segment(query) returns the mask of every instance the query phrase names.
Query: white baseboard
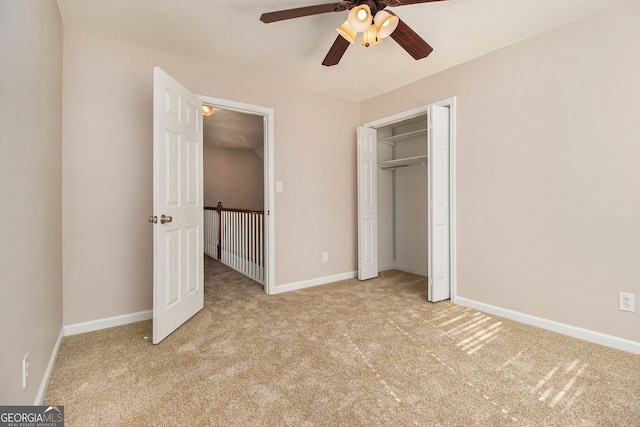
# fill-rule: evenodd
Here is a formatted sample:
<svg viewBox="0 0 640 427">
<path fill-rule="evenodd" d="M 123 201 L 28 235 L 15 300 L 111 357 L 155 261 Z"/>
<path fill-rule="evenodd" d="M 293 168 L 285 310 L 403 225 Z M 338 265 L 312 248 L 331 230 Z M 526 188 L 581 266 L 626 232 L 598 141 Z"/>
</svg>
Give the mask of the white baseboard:
<svg viewBox="0 0 640 427">
<path fill-rule="evenodd" d="M 458 296 L 455 302 L 460 305 L 471 308 L 544 329 L 617 349 L 637 354 L 640 354 L 640 343 L 622 338 L 558 322 L 518 312 L 487 304 Z"/>
<path fill-rule="evenodd" d="M 397 265 L 392 268 L 401 271 L 418 275 L 427 277 L 428 275 L 427 271 L 399 265 Z"/>
<path fill-rule="evenodd" d="M 64 326 L 64 336 L 69 336 L 94 331 L 141 321 L 149 320 L 153 318 L 153 313 L 151 309 L 144 311 L 97 320 L 75 324 Z"/>
<path fill-rule="evenodd" d="M 393 265 L 389 266 L 379 267 L 378 270 L 380 272 L 392 270 L 396 270 L 414 274 L 427 277 L 428 276 L 428 272 L 424 270 L 419 269 L 415 269 L 413 268 L 400 265 Z"/>
<path fill-rule="evenodd" d="M 52 353 L 45 371 L 37 394 L 34 403 L 35 407 L 41 405 L 48 386 L 53 369 L 63 337 L 107 328 L 152 319 L 152 310 L 148 310 L 140 312 L 103 319 L 75 324 L 62 327 L 53 349 Z"/>
<path fill-rule="evenodd" d="M 58 353 L 61 342 L 64 335 L 64 328 L 61 328 L 59 335 L 56 341 L 51 355 L 47 366 L 42 379 L 41 384 L 35 399 L 34 406 L 38 406 L 41 405 L 49 383 L 51 375 Z"/>
<path fill-rule="evenodd" d="M 275 294 L 292 291 L 325 284 L 343 280 L 351 279 L 357 277 L 357 273 L 358 272 L 354 271 L 330 276 L 323 277 L 281 285 L 274 286 L 273 292 L 270 294 Z"/>
</svg>

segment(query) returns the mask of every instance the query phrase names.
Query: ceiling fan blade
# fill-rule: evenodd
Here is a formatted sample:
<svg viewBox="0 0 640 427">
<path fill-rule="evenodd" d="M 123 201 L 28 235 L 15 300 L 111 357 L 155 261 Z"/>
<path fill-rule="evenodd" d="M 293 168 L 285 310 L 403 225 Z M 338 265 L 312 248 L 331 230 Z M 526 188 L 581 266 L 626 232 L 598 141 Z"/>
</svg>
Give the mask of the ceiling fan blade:
<svg viewBox="0 0 640 427">
<path fill-rule="evenodd" d="M 428 56 L 434 49 L 403 21 L 400 18 L 398 25 L 394 32 L 389 36 L 395 41 L 416 60 L 422 59 Z"/>
<path fill-rule="evenodd" d="M 447 1 L 445 0 L 389 0 L 387 1 L 383 1 L 387 6 L 391 6 L 392 7 L 408 5 L 426 3 L 430 2 L 443 1 Z"/>
<path fill-rule="evenodd" d="M 342 1 L 344 2 L 333 3 L 311 6 L 297 8 L 266 13 L 262 14 L 260 18 L 261 22 L 268 23 L 302 17 L 325 13 L 343 11 L 349 9 L 352 3 L 348 1 Z"/>
<path fill-rule="evenodd" d="M 340 35 L 338 35 L 322 63 L 322 65 L 327 66 L 332 66 L 338 64 L 347 49 L 351 43 L 345 39 Z"/>
</svg>

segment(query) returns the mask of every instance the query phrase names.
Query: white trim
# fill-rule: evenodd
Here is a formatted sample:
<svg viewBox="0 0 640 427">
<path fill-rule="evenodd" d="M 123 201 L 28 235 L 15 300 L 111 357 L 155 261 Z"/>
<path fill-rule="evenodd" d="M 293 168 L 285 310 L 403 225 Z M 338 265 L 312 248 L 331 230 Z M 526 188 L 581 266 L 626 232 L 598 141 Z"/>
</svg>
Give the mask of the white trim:
<svg viewBox="0 0 640 427">
<path fill-rule="evenodd" d="M 401 271 L 421 276 L 425 276 L 426 277 L 428 276 L 428 272 L 420 269 L 417 269 L 400 265 L 396 265 L 391 268 Z"/>
<path fill-rule="evenodd" d="M 267 221 L 265 221 L 265 240 L 264 267 L 266 270 L 264 278 L 264 289 L 267 294 L 273 294 L 275 285 L 275 197 L 272 195 L 275 194 L 274 151 L 275 140 L 274 123 L 274 109 L 272 108 L 259 106 L 202 95 L 197 95 L 203 102 L 212 106 L 240 112 L 247 114 L 262 115 L 264 120 L 264 209 L 267 214 Z"/>
<path fill-rule="evenodd" d="M 407 111 L 399 113 L 380 119 L 368 122 L 362 125 L 364 127 L 368 127 L 377 128 L 396 123 L 397 122 L 405 120 L 421 115 L 428 113 L 430 104 L 420 107 Z M 443 104 L 439 103 L 432 103 L 439 105 L 447 106 L 449 104 Z"/>
<path fill-rule="evenodd" d="M 449 194 L 450 218 L 449 217 L 450 236 L 450 301 L 456 304 L 457 296 L 457 239 L 456 190 L 456 167 L 457 163 L 456 148 L 456 130 L 457 126 L 456 122 L 457 114 L 457 109 L 456 98 L 455 96 L 436 103 L 436 105 L 449 106 L 450 110 L 449 157 L 450 161 L 449 168 Z"/>
<path fill-rule="evenodd" d="M 516 321 L 576 338 L 636 354 L 640 354 L 640 342 L 633 341 L 594 331 L 558 322 L 534 316 L 487 304 L 462 297 L 457 297 L 457 304 Z"/>
<path fill-rule="evenodd" d="M 41 405 L 48 387 L 50 379 L 57 357 L 60 345 L 64 336 L 64 328 L 61 328 L 60 332 L 56 341 L 51 355 L 47 366 L 43 375 L 42 381 L 37 394 L 34 402 L 34 406 L 39 406 Z"/>
<path fill-rule="evenodd" d="M 281 285 L 275 286 L 273 294 L 277 294 L 316 286 L 339 281 L 344 280 L 352 279 L 357 277 L 357 271 L 352 271 L 354 272 L 349 272 L 307 280 Z"/>
<path fill-rule="evenodd" d="M 414 117 L 429 113 L 429 105 L 436 105 L 450 107 L 450 177 L 449 195 L 450 199 L 450 272 L 450 299 L 452 303 L 457 303 L 457 246 L 456 241 L 457 237 L 456 192 L 456 124 L 457 110 L 456 97 L 454 96 L 430 104 L 380 119 L 365 123 L 363 126 L 376 128 L 381 127 Z"/>
<path fill-rule="evenodd" d="M 64 332 L 64 336 L 70 336 L 82 333 L 94 331 L 128 324 L 153 319 L 153 311 L 151 310 L 144 311 L 117 316 L 69 325 L 63 327 Z"/>
</svg>

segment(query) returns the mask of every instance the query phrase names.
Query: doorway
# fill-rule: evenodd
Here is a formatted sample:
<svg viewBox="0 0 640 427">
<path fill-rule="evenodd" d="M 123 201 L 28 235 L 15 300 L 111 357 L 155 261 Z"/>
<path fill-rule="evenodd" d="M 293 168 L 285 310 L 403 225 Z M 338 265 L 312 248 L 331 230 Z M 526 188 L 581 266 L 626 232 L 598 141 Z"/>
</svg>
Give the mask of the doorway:
<svg viewBox="0 0 640 427">
<path fill-rule="evenodd" d="M 274 143 L 274 113 L 273 109 L 200 95 L 203 105 L 209 106 L 223 114 L 227 113 L 234 120 L 244 120 L 245 124 L 250 124 L 255 128 L 256 121 L 262 124 L 261 129 L 259 129 L 262 140 L 259 149 L 256 142 L 250 142 L 251 135 L 241 136 L 240 141 L 245 144 L 246 150 L 253 150 L 253 154 L 262 159 L 263 169 L 262 179 L 263 185 L 261 197 L 250 191 L 242 196 L 233 198 L 231 203 L 248 203 L 252 205 L 251 209 L 257 209 L 256 204 L 262 203 L 261 209 L 264 213 L 264 228 L 261 234 L 263 251 L 263 270 L 264 289 L 267 294 L 272 294 L 273 290 L 275 274 L 275 252 L 274 229 L 275 220 L 274 199 L 271 190 L 274 184 L 274 161 L 273 157 Z M 207 200 L 205 193 L 205 204 L 212 201 Z M 252 132 L 258 132 L 254 128 Z"/>
<path fill-rule="evenodd" d="M 203 104 L 203 146 L 204 252 L 212 258 L 228 266 L 264 286 L 264 133 L 264 116 L 217 108 Z"/>
<path fill-rule="evenodd" d="M 427 141 L 427 115 L 423 114 L 412 118 L 377 128 L 377 136 L 378 224 L 378 271 L 395 269 L 428 277 L 428 194 Z"/>
<path fill-rule="evenodd" d="M 428 276 L 429 301 L 451 300 L 455 302 L 456 273 L 455 172 L 455 97 L 368 123 L 358 129 L 358 272 L 360 280 L 377 277 L 379 271 L 390 267 Z M 417 165 L 426 169 L 414 168 L 408 173 L 409 167 Z M 402 235 L 412 237 L 401 242 Z"/>
</svg>

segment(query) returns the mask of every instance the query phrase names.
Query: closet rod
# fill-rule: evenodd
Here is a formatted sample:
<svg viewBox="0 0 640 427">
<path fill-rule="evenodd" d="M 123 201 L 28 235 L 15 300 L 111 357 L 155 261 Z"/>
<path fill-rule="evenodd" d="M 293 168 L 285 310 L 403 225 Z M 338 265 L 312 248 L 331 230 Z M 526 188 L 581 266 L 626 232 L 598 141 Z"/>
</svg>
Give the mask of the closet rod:
<svg viewBox="0 0 640 427">
<path fill-rule="evenodd" d="M 394 169 L 406 167 L 417 166 L 423 166 L 427 164 L 426 162 L 422 163 L 415 163 L 403 165 L 393 166 L 386 166 L 388 167 L 379 166 L 380 168 L 385 169 Z"/>
</svg>

